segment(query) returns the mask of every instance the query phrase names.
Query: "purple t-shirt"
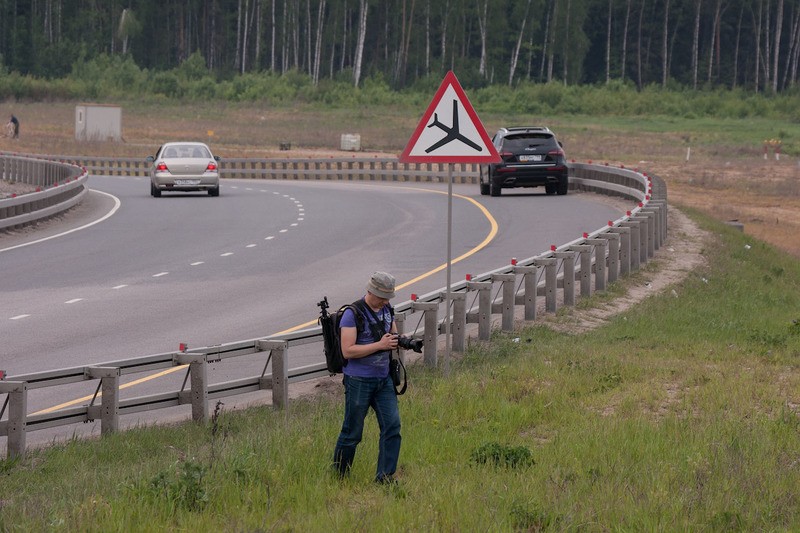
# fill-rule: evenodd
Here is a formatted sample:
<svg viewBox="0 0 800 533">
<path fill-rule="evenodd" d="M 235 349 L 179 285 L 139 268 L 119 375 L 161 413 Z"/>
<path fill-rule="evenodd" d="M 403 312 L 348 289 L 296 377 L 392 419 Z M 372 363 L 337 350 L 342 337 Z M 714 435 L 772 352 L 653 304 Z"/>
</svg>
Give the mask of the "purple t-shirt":
<svg viewBox="0 0 800 533">
<path fill-rule="evenodd" d="M 390 356 L 390 351 L 381 351 L 362 358 L 346 359 L 347 363 L 343 368 L 343 374 L 355 377 L 372 377 L 383 378 L 388 377 Z M 388 333 L 391 329 L 393 319 L 389 304 L 377 312 L 369 313 L 361 313 L 366 325 L 363 330 L 358 332 L 356 343 L 360 345 L 370 344 L 380 339 L 373 339 L 372 330 L 367 324 L 375 324 L 375 317 L 380 325 L 382 321 L 382 330 Z M 343 314 L 340 323 L 340 327 L 357 327 L 355 317 L 351 309 L 347 309 Z"/>
</svg>

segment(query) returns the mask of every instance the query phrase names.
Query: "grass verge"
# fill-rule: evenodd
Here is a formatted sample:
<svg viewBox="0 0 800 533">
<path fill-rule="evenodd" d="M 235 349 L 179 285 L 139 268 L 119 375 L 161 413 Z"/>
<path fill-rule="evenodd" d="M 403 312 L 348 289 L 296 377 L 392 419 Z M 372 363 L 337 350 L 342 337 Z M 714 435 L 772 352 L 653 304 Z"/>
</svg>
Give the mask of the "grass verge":
<svg viewBox="0 0 800 533">
<path fill-rule="evenodd" d="M 491 344 L 474 344 L 446 380 L 436 371 L 414 366 L 410 392 L 400 399 L 404 439 L 398 485 L 387 487 L 372 484 L 377 448 L 377 426 L 370 417 L 351 477 L 341 482 L 330 475 L 329 462 L 341 418 L 341 400 L 322 397 L 294 401 L 287 416 L 263 407 L 232 413 L 219 406 L 210 425 L 143 428 L 93 442 L 76 442 L 30 453 L 24 461 L 0 462 L 0 531 L 140 531 L 144 530 L 249 531 L 456 530 L 460 531 L 631 530 L 796 530 L 800 528 L 800 328 L 800 265 L 788 255 L 694 212 L 691 216 L 716 237 L 706 247 L 707 264 L 679 285 L 614 318 L 607 326 L 579 335 L 557 332 L 539 323 L 509 336 L 496 333 Z"/>
</svg>

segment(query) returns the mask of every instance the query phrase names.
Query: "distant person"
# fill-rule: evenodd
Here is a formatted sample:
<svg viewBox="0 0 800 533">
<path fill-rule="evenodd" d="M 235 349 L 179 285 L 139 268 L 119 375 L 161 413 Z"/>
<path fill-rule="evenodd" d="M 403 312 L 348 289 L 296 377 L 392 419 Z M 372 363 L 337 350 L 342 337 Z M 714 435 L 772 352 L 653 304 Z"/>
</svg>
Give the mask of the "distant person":
<svg viewBox="0 0 800 533">
<path fill-rule="evenodd" d="M 15 139 L 19 139 L 19 120 L 12 114 L 10 118 L 9 122 L 7 126 L 8 134 L 11 138 Z"/>
</svg>

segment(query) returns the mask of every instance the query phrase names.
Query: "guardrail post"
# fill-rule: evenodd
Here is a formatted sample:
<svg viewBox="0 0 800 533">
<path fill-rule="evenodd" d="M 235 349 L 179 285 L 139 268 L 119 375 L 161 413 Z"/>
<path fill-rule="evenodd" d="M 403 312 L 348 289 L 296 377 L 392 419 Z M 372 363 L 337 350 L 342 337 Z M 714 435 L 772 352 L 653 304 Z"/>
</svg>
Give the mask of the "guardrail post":
<svg viewBox="0 0 800 533">
<path fill-rule="evenodd" d="M 421 311 L 425 313 L 424 339 L 423 356 L 425 364 L 430 367 L 435 367 L 437 364 L 437 338 L 439 326 L 438 325 L 438 312 L 439 302 L 412 302 L 411 306 L 414 311 Z"/>
<path fill-rule="evenodd" d="M 7 393 L 9 402 L 9 410 L 7 424 L 7 458 L 10 459 L 18 457 L 21 458 L 25 456 L 26 448 L 27 382 L 13 381 L 0 381 L 0 393 Z"/>
<path fill-rule="evenodd" d="M 620 234 L 609 232 L 611 231 L 599 235 L 599 237 L 607 241 L 608 272 L 607 279 L 608 283 L 613 283 L 618 279 L 619 275 L 620 251 Z"/>
<path fill-rule="evenodd" d="M 629 227 L 618 227 L 609 228 L 609 233 L 618 234 L 620 239 L 619 254 L 620 267 L 619 274 L 621 277 L 630 274 L 631 269 L 631 235 L 632 229 Z"/>
<path fill-rule="evenodd" d="M 556 252 L 552 255 L 558 259 L 562 260 L 563 268 L 563 276 L 562 280 L 563 288 L 563 304 L 566 306 L 575 306 L 575 255 L 574 251 L 566 251 L 564 252 Z"/>
<path fill-rule="evenodd" d="M 479 305 L 477 314 L 470 312 L 467 316 L 467 323 L 478 323 L 478 336 L 479 340 L 489 340 L 491 333 L 491 294 L 492 282 L 475 282 L 469 281 L 466 288 L 471 291 L 474 290 L 478 291 L 478 301 Z"/>
<path fill-rule="evenodd" d="M 666 200 L 661 199 L 657 200 L 651 199 L 650 204 L 649 202 L 648 207 L 652 206 L 659 208 L 660 222 L 661 236 L 660 240 L 662 245 L 666 241 L 667 235 L 667 227 L 668 221 L 667 216 L 668 208 Z"/>
<path fill-rule="evenodd" d="M 187 353 L 180 352 L 175 355 L 175 359 L 176 363 L 184 365 L 189 364 L 190 380 L 190 394 L 192 410 L 192 419 L 196 422 L 206 423 L 208 419 L 208 391 L 207 368 L 207 354 Z"/>
<path fill-rule="evenodd" d="M 85 372 L 88 378 L 101 379 L 101 403 L 100 408 L 101 430 L 101 435 L 105 435 L 117 432 L 119 429 L 119 387 L 120 369 L 116 367 L 88 367 Z"/>
<path fill-rule="evenodd" d="M 629 256 L 630 262 L 630 267 L 629 272 L 634 272 L 638 271 L 641 265 L 641 252 L 642 246 L 640 221 L 633 219 L 620 223 L 620 226 L 624 228 L 629 228 L 630 232 L 630 252 Z"/>
<path fill-rule="evenodd" d="M 554 257 L 542 258 L 533 260 L 533 265 L 539 267 L 544 267 L 545 271 L 545 286 L 544 290 L 545 300 L 545 308 L 547 312 L 555 313 L 557 310 L 557 300 L 556 296 L 557 286 L 557 267 L 558 259 Z"/>
<path fill-rule="evenodd" d="M 536 317 L 537 275 L 540 268 L 533 266 L 514 266 L 513 270 L 515 274 L 521 274 L 523 277 L 524 294 L 515 296 L 515 303 L 519 305 L 524 305 L 524 319 L 527 321 L 535 321 Z"/>
<path fill-rule="evenodd" d="M 581 268 L 580 269 L 580 279 L 581 297 L 587 297 L 591 296 L 592 290 L 591 283 L 592 255 L 593 247 L 587 244 L 582 245 L 574 245 L 570 247 L 570 250 L 579 252 Z"/>
<path fill-rule="evenodd" d="M 648 257 L 652 259 L 654 252 L 660 248 L 660 216 L 657 207 L 649 205 L 640 211 L 638 215 L 648 217 L 649 230 L 648 251 Z"/>
<path fill-rule="evenodd" d="M 605 239 L 599 238 L 587 239 L 586 243 L 594 247 L 594 254 L 595 258 L 594 262 L 595 276 L 595 290 L 602 291 L 606 289 L 606 254 L 608 242 Z"/>
<path fill-rule="evenodd" d="M 453 351 L 461 353 L 465 352 L 466 324 L 466 293 L 461 292 L 457 293 L 451 293 L 451 297 L 453 304 L 453 318 L 451 323 L 452 345 Z"/>
<path fill-rule="evenodd" d="M 277 409 L 285 409 L 288 405 L 288 341 L 267 340 L 257 340 L 257 346 L 261 351 L 271 350 L 272 378 L 272 400 L 273 406 Z"/>
<path fill-rule="evenodd" d="M 655 222 L 656 216 L 655 212 L 642 210 L 634 219 L 642 221 L 645 225 L 643 228 L 643 244 L 642 263 L 645 263 L 654 256 L 655 248 Z"/>
<path fill-rule="evenodd" d="M 492 312 L 500 312 L 502 316 L 501 325 L 502 331 L 513 331 L 514 319 L 515 282 L 516 276 L 513 274 L 494 274 L 491 276 L 492 282 L 500 282 L 502 290 L 502 303 L 493 305 Z"/>
</svg>

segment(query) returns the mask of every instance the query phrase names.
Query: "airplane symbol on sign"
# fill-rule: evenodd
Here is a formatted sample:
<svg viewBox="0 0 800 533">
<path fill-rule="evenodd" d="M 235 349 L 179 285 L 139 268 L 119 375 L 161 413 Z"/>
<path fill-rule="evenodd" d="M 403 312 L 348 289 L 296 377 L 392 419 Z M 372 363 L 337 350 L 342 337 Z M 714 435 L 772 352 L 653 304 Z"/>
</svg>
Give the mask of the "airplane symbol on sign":
<svg viewBox="0 0 800 533">
<path fill-rule="evenodd" d="M 448 134 L 445 137 L 435 143 L 424 151 L 429 153 L 457 139 L 481 153 L 482 147 L 466 137 L 459 132 L 458 103 L 458 99 L 453 99 L 453 123 L 452 127 L 447 127 L 438 120 L 438 114 L 434 112 L 434 118 L 432 123 L 426 126 L 429 128 L 436 126 Z"/>
</svg>

